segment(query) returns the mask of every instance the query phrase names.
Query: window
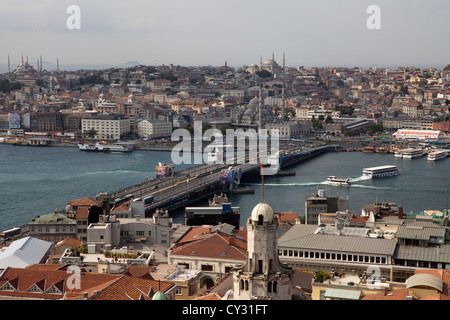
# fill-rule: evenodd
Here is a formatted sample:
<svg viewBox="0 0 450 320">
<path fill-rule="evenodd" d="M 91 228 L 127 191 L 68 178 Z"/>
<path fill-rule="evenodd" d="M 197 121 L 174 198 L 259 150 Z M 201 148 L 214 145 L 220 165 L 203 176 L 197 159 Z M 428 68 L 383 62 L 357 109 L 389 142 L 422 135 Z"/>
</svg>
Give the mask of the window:
<svg viewBox="0 0 450 320">
<path fill-rule="evenodd" d="M 213 271 L 213 266 L 211 265 L 201 265 L 201 270 L 204 271 Z"/>
</svg>

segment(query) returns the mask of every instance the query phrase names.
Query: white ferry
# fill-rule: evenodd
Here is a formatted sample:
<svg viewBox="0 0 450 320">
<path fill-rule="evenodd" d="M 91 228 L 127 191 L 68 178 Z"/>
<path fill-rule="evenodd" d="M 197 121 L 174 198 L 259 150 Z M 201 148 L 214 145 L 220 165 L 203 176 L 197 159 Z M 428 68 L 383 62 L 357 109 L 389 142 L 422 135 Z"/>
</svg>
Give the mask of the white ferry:
<svg viewBox="0 0 450 320">
<path fill-rule="evenodd" d="M 327 183 L 331 185 L 345 186 L 349 186 L 351 184 L 349 178 L 339 178 L 335 176 L 329 176 L 327 180 Z"/>
<path fill-rule="evenodd" d="M 395 176 L 399 174 L 400 173 L 396 166 L 394 165 L 383 165 L 385 166 L 381 166 L 366 168 L 363 169 L 363 176 L 366 176 L 372 178 L 386 177 L 391 176 Z"/>
<path fill-rule="evenodd" d="M 396 158 L 402 158 L 403 156 L 403 149 L 398 149 L 400 150 L 396 150 L 394 156 Z"/>
<path fill-rule="evenodd" d="M 418 148 L 417 149 L 411 148 L 406 149 L 402 150 L 402 157 L 405 159 L 410 159 L 422 157 L 424 155 L 424 151 L 422 149 Z"/>
<path fill-rule="evenodd" d="M 105 144 L 97 142 L 97 143 L 93 144 L 85 143 L 80 143 L 78 144 L 79 150 L 83 151 L 98 152 L 132 152 L 133 148 L 132 147 L 119 144 Z"/>
<path fill-rule="evenodd" d="M 428 154 L 427 159 L 433 161 L 445 159 L 448 155 L 447 151 L 443 150 L 434 150 L 436 151 L 432 151 Z"/>
</svg>

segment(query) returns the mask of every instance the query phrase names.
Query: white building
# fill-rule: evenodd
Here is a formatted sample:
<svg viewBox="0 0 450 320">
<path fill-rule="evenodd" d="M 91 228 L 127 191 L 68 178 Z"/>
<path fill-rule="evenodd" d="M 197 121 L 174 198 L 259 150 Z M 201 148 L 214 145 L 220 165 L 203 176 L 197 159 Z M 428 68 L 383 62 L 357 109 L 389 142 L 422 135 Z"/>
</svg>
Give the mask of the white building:
<svg viewBox="0 0 450 320">
<path fill-rule="evenodd" d="M 99 139 L 121 139 L 121 136 L 130 132 L 131 128 L 130 123 L 130 119 L 120 115 L 108 114 L 100 114 L 98 115 L 93 115 L 89 118 L 85 119 L 82 119 L 82 133 L 85 134 L 89 131 L 93 129 L 95 130 L 97 134 L 94 138 Z"/>
<path fill-rule="evenodd" d="M 411 139 L 424 140 L 428 139 L 432 140 L 436 140 L 440 139 L 442 135 L 440 131 L 424 130 L 401 129 L 400 129 L 395 133 L 394 134 L 395 138 L 398 139 Z"/>
<path fill-rule="evenodd" d="M 88 226 L 87 231 L 88 253 L 97 253 L 111 250 L 114 248 L 119 246 L 120 240 L 120 222 L 113 216 L 100 216 L 100 221 L 97 223 L 93 223 Z"/>
<path fill-rule="evenodd" d="M 172 122 L 167 122 L 160 120 L 149 120 L 145 119 L 137 122 L 137 128 L 139 137 L 146 138 L 163 137 L 172 135 Z"/>
<path fill-rule="evenodd" d="M 161 244 L 169 246 L 171 243 L 171 235 L 172 219 L 170 218 L 168 212 L 160 211 L 155 212 L 152 218 L 142 218 L 138 216 L 131 218 L 120 219 L 120 234 L 121 240 L 127 240 L 144 242 L 148 244 Z"/>
</svg>

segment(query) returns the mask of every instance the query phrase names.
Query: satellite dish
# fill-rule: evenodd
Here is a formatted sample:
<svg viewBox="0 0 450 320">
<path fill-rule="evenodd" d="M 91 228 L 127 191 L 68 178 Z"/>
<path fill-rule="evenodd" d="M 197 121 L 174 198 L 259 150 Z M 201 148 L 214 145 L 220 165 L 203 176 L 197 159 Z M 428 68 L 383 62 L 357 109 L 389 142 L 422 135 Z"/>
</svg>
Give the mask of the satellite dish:
<svg viewBox="0 0 450 320">
<path fill-rule="evenodd" d="M 340 222 L 336 224 L 336 228 L 340 231 L 344 228 L 344 224 Z"/>
</svg>

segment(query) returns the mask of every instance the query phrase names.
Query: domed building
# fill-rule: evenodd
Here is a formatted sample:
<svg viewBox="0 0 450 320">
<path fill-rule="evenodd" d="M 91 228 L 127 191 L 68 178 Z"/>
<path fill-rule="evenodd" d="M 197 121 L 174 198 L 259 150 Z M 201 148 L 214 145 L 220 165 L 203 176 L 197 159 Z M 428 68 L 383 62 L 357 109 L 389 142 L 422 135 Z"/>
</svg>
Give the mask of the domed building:
<svg viewBox="0 0 450 320">
<path fill-rule="evenodd" d="M 25 61 L 22 56 L 22 63 L 18 66 L 16 68 L 13 72 L 15 74 L 25 74 L 36 73 L 36 71 L 33 66 L 31 66 L 28 62 L 28 57 Z"/>
<path fill-rule="evenodd" d="M 274 212 L 273 208 L 267 203 L 261 202 L 254 207 L 247 222 L 247 255 L 246 262 L 240 267 L 235 269 L 233 276 L 233 288 L 234 300 L 291 300 L 291 280 L 292 270 L 280 262 L 278 256 L 278 219 Z"/>
<path fill-rule="evenodd" d="M 255 97 L 251 99 L 247 105 L 237 107 L 232 111 L 231 115 L 231 119 L 233 126 L 238 128 L 245 129 L 253 129 L 257 130 L 259 128 L 263 129 L 266 128 L 275 121 L 276 121 L 277 117 L 275 113 L 267 106 L 262 103 L 262 94 L 260 89 L 260 97 Z M 261 108 L 261 125 L 259 122 L 259 112 Z"/>
<path fill-rule="evenodd" d="M 281 69 L 281 68 L 275 60 L 273 55 L 272 58 L 265 61 L 263 64 L 261 69 L 269 72 L 273 75 L 276 76 L 280 74 L 282 70 Z"/>
</svg>

